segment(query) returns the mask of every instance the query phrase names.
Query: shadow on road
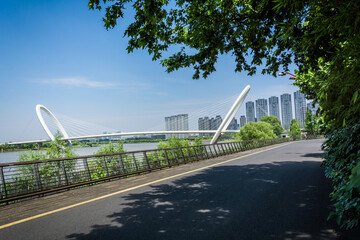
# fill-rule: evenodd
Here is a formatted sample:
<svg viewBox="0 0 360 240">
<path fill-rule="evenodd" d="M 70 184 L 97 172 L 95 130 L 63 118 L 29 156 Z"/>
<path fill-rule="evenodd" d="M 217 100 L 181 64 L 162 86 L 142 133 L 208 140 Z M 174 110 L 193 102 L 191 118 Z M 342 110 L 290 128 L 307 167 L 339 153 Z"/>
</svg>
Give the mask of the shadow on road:
<svg viewBox="0 0 360 240">
<path fill-rule="evenodd" d="M 124 197 L 127 203 L 119 205 L 119 209 L 107 217 L 115 224 L 111 225 L 94 225 L 89 233 L 76 233 L 66 236 L 71 239 L 195 239 L 199 240 L 204 239 L 359 239 L 359 232 L 348 232 L 340 231 L 334 221 L 326 221 L 330 208 L 329 195 L 331 188 L 329 181 L 325 178 L 319 162 L 303 161 L 305 162 L 282 162 L 269 164 L 238 166 L 221 166 L 206 170 L 196 175 L 186 177 L 175 181 L 171 184 L 163 184 L 151 186 L 151 190 L 143 193 L 132 193 Z"/>
<path fill-rule="evenodd" d="M 308 154 L 301 155 L 301 157 L 312 158 L 322 158 L 323 154 L 321 153 L 306 153 Z"/>
</svg>

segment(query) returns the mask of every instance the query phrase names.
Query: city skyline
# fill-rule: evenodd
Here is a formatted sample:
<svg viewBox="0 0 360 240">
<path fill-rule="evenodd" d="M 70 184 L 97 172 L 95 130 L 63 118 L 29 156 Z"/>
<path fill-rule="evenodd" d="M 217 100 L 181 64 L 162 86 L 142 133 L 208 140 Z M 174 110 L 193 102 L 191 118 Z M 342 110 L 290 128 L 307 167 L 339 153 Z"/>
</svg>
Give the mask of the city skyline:
<svg viewBox="0 0 360 240">
<path fill-rule="evenodd" d="M 304 127 L 305 121 L 305 115 L 308 107 L 314 115 L 317 109 L 318 109 L 318 105 L 312 107 L 312 101 L 306 99 L 305 95 L 298 90 L 298 91 L 293 92 L 294 96 L 294 101 L 292 101 L 291 93 L 284 93 L 279 96 L 281 100 L 279 105 L 279 97 L 275 96 L 269 97 L 269 104 L 267 104 L 267 99 L 263 98 L 255 100 L 255 105 L 253 101 L 249 101 L 245 103 L 246 113 L 246 123 L 251 122 L 256 122 L 260 121 L 263 116 L 274 116 L 278 118 L 281 122 L 284 128 L 289 128 L 292 119 L 296 119 L 300 127 Z M 256 106 L 256 110 L 254 113 L 254 105 Z M 281 112 L 280 109 L 280 104 L 281 106 Z"/>
</svg>

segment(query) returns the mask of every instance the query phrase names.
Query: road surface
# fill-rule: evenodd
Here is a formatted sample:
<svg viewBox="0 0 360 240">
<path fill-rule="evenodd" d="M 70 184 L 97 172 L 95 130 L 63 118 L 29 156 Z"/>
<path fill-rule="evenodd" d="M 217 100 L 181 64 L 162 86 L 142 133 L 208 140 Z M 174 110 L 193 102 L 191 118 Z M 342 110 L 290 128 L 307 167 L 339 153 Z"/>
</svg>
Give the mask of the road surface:
<svg viewBox="0 0 360 240">
<path fill-rule="evenodd" d="M 359 230 L 346 231 L 339 229 L 335 222 L 326 220 L 332 206 L 328 196 L 331 190 L 330 181 L 324 177 L 324 170 L 321 166 L 321 148 L 322 140 L 311 140 L 286 143 L 171 168 L 142 175 L 55 194 L 10 205 L 0 208 L 0 239 L 80 239 L 251 239 L 360 239 Z"/>
</svg>

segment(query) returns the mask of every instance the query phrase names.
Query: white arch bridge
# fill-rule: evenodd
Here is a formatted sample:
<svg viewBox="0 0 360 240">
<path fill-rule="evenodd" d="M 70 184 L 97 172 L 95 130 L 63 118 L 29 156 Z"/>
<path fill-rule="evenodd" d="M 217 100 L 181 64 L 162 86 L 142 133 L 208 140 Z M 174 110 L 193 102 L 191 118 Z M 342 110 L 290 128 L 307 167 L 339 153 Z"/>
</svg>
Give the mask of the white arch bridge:
<svg viewBox="0 0 360 240">
<path fill-rule="evenodd" d="M 237 130 L 226 130 L 230 124 L 235 115 L 239 109 L 247 95 L 250 90 L 250 86 L 248 84 L 235 101 L 217 130 L 193 130 L 171 131 L 153 131 L 135 132 L 113 133 L 93 135 L 78 136 L 74 137 L 69 137 L 65 129 L 52 112 L 44 106 L 39 104 L 36 107 L 36 112 L 39 120 L 43 128 L 49 137 L 49 140 L 37 140 L 17 142 L 10 142 L 4 144 L 17 145 L 31 143 L 41 143 L 55 140 L 53 135 L 46 124 L 41 113 L 41 109 L 51 118 L 59 129 L 63 137 L 60 139 L 62 140 L 71 142 L 73 140 L 90 139 L 108 137 L 128 136 L 145 135 L 150 134 L 154 135 L 171 134 L 198 134 L 215 133 L 210 143 L 211 144 L 215 144 L 219 138 L 223 133 L 234 133 L 239 131 Z"/>
</svg>

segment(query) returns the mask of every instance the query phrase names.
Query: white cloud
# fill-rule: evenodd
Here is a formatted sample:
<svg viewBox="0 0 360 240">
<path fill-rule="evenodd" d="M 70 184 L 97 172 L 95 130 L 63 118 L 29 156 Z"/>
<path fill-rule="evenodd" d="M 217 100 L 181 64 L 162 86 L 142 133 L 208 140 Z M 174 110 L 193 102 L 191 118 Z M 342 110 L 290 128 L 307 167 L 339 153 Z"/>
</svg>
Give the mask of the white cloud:
<svg viewBox="0 0 360 240">
<path fill-rule="evenodd" d="M 105 88 L 119 86 L 119 84 L 110 82 L 92 81 L 85 78 L 79 77 L 71 77 L 67 78 L 60 78 L 52 79 L 40 80 L 39 82 L 41 83 L 48 84 L 65 85 L 77 87 L 84 87 L 101 88 Z"/>
</svg>

